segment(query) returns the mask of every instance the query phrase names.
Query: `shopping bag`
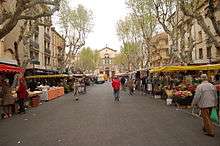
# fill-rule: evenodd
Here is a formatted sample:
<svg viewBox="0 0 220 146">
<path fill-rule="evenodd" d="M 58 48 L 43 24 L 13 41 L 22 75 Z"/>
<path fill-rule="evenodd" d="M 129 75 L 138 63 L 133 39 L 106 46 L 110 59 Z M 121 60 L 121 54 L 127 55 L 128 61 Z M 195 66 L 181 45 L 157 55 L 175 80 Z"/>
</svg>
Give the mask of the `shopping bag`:
<svg viewBox="0 0 220 146">
<path fill-rule="evenodd" d="M 217 113 L 217 109 L 216 108 L 212 108 L 211 115 L 210 117 L 211 121 L 215 123 L 219 123 L 218 114 Z"/>
</svg>

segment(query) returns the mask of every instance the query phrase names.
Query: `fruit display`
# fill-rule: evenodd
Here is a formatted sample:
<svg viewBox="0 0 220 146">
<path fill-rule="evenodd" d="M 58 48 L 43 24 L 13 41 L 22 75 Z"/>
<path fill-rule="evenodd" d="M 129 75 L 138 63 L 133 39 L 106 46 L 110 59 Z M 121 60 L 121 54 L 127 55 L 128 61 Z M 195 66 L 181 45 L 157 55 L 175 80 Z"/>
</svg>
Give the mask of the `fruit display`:
<svg viewBox="0 0 220 146">
<path fill-rule="evenodd" d="M 192 96 L 192 93 L 189 91 L 176 91 L 175 94 L 176 97 L 185 97 Z"/>
</svg>

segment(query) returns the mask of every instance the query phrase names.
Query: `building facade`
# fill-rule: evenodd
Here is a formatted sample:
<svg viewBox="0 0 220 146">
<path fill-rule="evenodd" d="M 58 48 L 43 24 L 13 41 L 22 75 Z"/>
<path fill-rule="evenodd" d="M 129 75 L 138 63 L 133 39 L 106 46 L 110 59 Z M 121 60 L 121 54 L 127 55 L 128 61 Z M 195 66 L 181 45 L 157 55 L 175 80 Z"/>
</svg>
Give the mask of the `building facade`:
<svg viewBox="0 0 220 146">
<path fill-rule="evenodd" d="M 179 32 L 177 38 L 178 54 L 182 53 L 185 58 L 189 57 L 189 55 L 191 59 L 186 63 L 190 64 L 200 64 L 219 63 L 220 61 L 220 49 L 215 47 L 215 46 L 213 42 L 210 38 L 204 31 L 200 25 L 198 24 L 197 20 L 183 15 L 184 14 L 180 11 L 177 12 L 168 19 L 173 19 L 178 22 L 177 27 Z M 207 9 L 208 5 L 207 1 L 201 5 L 197 11 L 203 16 L 206 25 L 211 32 L 216 38 L 220 43 L 220 36 L 218 36 L 215 32 L 213 25 L 210 19 L 206 16 L 207 14 Z M 219 6 L 219 8 L 216 8 L 215 16 L 218 22 L 220 22 L 220 2 L 216 1 L 218 4 L 216 2 L 216 6 Z M 183 36 L 181 36 L 181 32 L 182 33 L 184 32 Z M 170 39 L 169 37 L 169 42 L 171 42 Z"/>
<path fill-rule="evenodd" d="M 57 32 L 52 27 L 51 29 L 52 23 L 51 17 L 43 17 L 38 21 L 48 25 L 42 25 L 36 26 L 33 21 L 28 21 L 25 28 L 24 26 L 24 21 L 20 20 L 10 33 L 7 34 L 4 38 L 0 40 L 0 62 L 4 62 L 9 63 L 18 64 L 27 68 L 32 68 L 34 67 L 40 69 L 46 69 L 50 70 L 53 69 L 57 70 L 62 63 L 64 59 L 65 45 L 65 41 L 63 37 Z M 14 7 L 16 1 L 12 1 L 11 3 L 8 2 L 4 3 L 6 9 L 10 9 Z M 20 33 L 23 27 L 25 29 L 24 33 L 23 38 L 20 42 L 18 42 Z M 39 6 L 39 10 L 45 10 L 49 8 L 43 5 Z M 28 35 L 30 37 L 24 37 Z"/>
<path fill-rule="evenodd" d="M 169 50 L 168 35 L 165 33 L 159 33 L 161 34 L 156 34 L 156 35 L 152 37 L 151 42 L 152 43 L 154 47 L 153 46 L 150 50 L 150 65 L 151 67 L 164 66 L 169 64 L 170 59 L 169 54 Z"/>
<path fill-rule="evenodd" d="M 192 58 L 193 58 L 193 63 L 199 64 L 202 63 L 202 64 L 207 63 L 219 63 L 220 61 L 220 48 L 216 48 L 214 44 L 208 35 L 206 34 L 196 20 L 193 24 L 192 28 L 193 27 L 192 31 L 194 31 L 194 35 L 193 38 L 195 41 L 195 45 Z M 216 36 L 218 35 L 216 34 L 213 26 L 211 21 L 207 16 L 206 18 L 207 8 L 207 4 L 203 4 L 205 5 L 201 7 L 201 12 L 205 19 L 205 22 L 210 30 L 215 36 L 218 41 L 219 43 L 220 41 L 220 36 Z M 220 24 L 220 10 L 218 10 L 215 14 L 217 20 Z M 220 6 L 220 3 L 219 4 Z"/>
<path fill-rule="evenodd" d="M 100 58 L 100 62 L 98 67 L 96 71 L 94 72 L 97 74 L 106 74 L 108 78 L 111 78 L 115 73 L 119 73 L 118 72 L 117 66 L 113 63 L 113 59 L 115 58 L 117 54 L 117 50 L 112 49 L 108 47 L 106 47 L 98 51 L 99 53 Z"/>
<path fill-rule="evenodd" d="M 51 65 L 53 69 L 57 69 L 61 68 L 64 62 L 65 54 L 65 39 L 54 29 L 56 28 L 52 28 L 51 31 L 52 38 L 51 51 Z"/>
</svg>

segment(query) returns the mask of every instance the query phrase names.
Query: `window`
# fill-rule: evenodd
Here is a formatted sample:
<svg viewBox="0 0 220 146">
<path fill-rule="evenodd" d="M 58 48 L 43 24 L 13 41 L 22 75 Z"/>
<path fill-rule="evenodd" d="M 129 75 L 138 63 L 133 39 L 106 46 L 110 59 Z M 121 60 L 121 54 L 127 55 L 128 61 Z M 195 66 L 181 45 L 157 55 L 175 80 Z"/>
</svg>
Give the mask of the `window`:
<svg viewBox="0 0 220 146">
<path fill-rule="evenodd" d="M 201 47 L 199 50 L 199 59 L 203 59 L 203 49 Z"/>
<path fill-rule="evenodd" d="M 45 41 L 44 41 L 44 48 L 45 50 L 47 46 L 47 42 Z"/>
<path fill-rule="evenodd" d="M 34 35 L 34 41 L 37 42 L 38 42 L 38 34 L 36 32 Z"/>
<path fill-rule="evenodd" d="M 207 47 L 207 59 L 211 59 L 212 54 L 211 56 L 212 53 L 211 50 L 211 47 Z"/>
<path fill-rule="evenodd" d="M 30 57 L 31 59 L 35 59 L 38 60 L 39 58 L 39 53 L 33 52 L 35 51 L 30 51 Z"/>
<path fill-rule="evenodd" d="M 109 59 L 105 59 L 105 64 L 109 64 Z"/>
<path fill-rule="evenodd" d="M 30 51 L 30 58 L 33 59 L 34 59 L 34 52 L 32 51 Z"/>
<path fill-rule="evenodd" d="M 107 52 L 105 55 L 105 58 L 109 58 L 109 54 Z"/>
<path fill-rule="evenodd" d="M 199 31 L 198 34 L 198 42 L 202 42 L 202 31 Z"/>
<path fill-rule="evenodd" d="M 168 45 L 169 41 L 168 43 L 168 39 L 165 40 L 165 45 Z"/>
<path fill-rule="evenodd" d="M 46 57 L 45 55 L 45 66 L 50 65 L 50 57 Z"/>
<path fill-rule="evenodd" d="M 50 43 L 47 43 L 47 49 L 51 48 L 50 47 Z"/>
</svg>

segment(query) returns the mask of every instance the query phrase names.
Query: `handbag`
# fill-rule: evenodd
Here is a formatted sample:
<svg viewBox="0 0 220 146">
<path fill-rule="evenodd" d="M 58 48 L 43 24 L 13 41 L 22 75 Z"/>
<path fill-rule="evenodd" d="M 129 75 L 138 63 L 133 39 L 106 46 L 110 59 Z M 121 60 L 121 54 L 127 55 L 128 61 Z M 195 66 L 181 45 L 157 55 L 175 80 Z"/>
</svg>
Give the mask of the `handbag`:
<svg viewBox="0 0 220 146">
<path fill-rule="evenodd" d="M 210 117 L 211 121 L 218 124 L 219 122 L 217 111 L 217 108 L 213 107 L 211 113 Z"/>
</svg>

